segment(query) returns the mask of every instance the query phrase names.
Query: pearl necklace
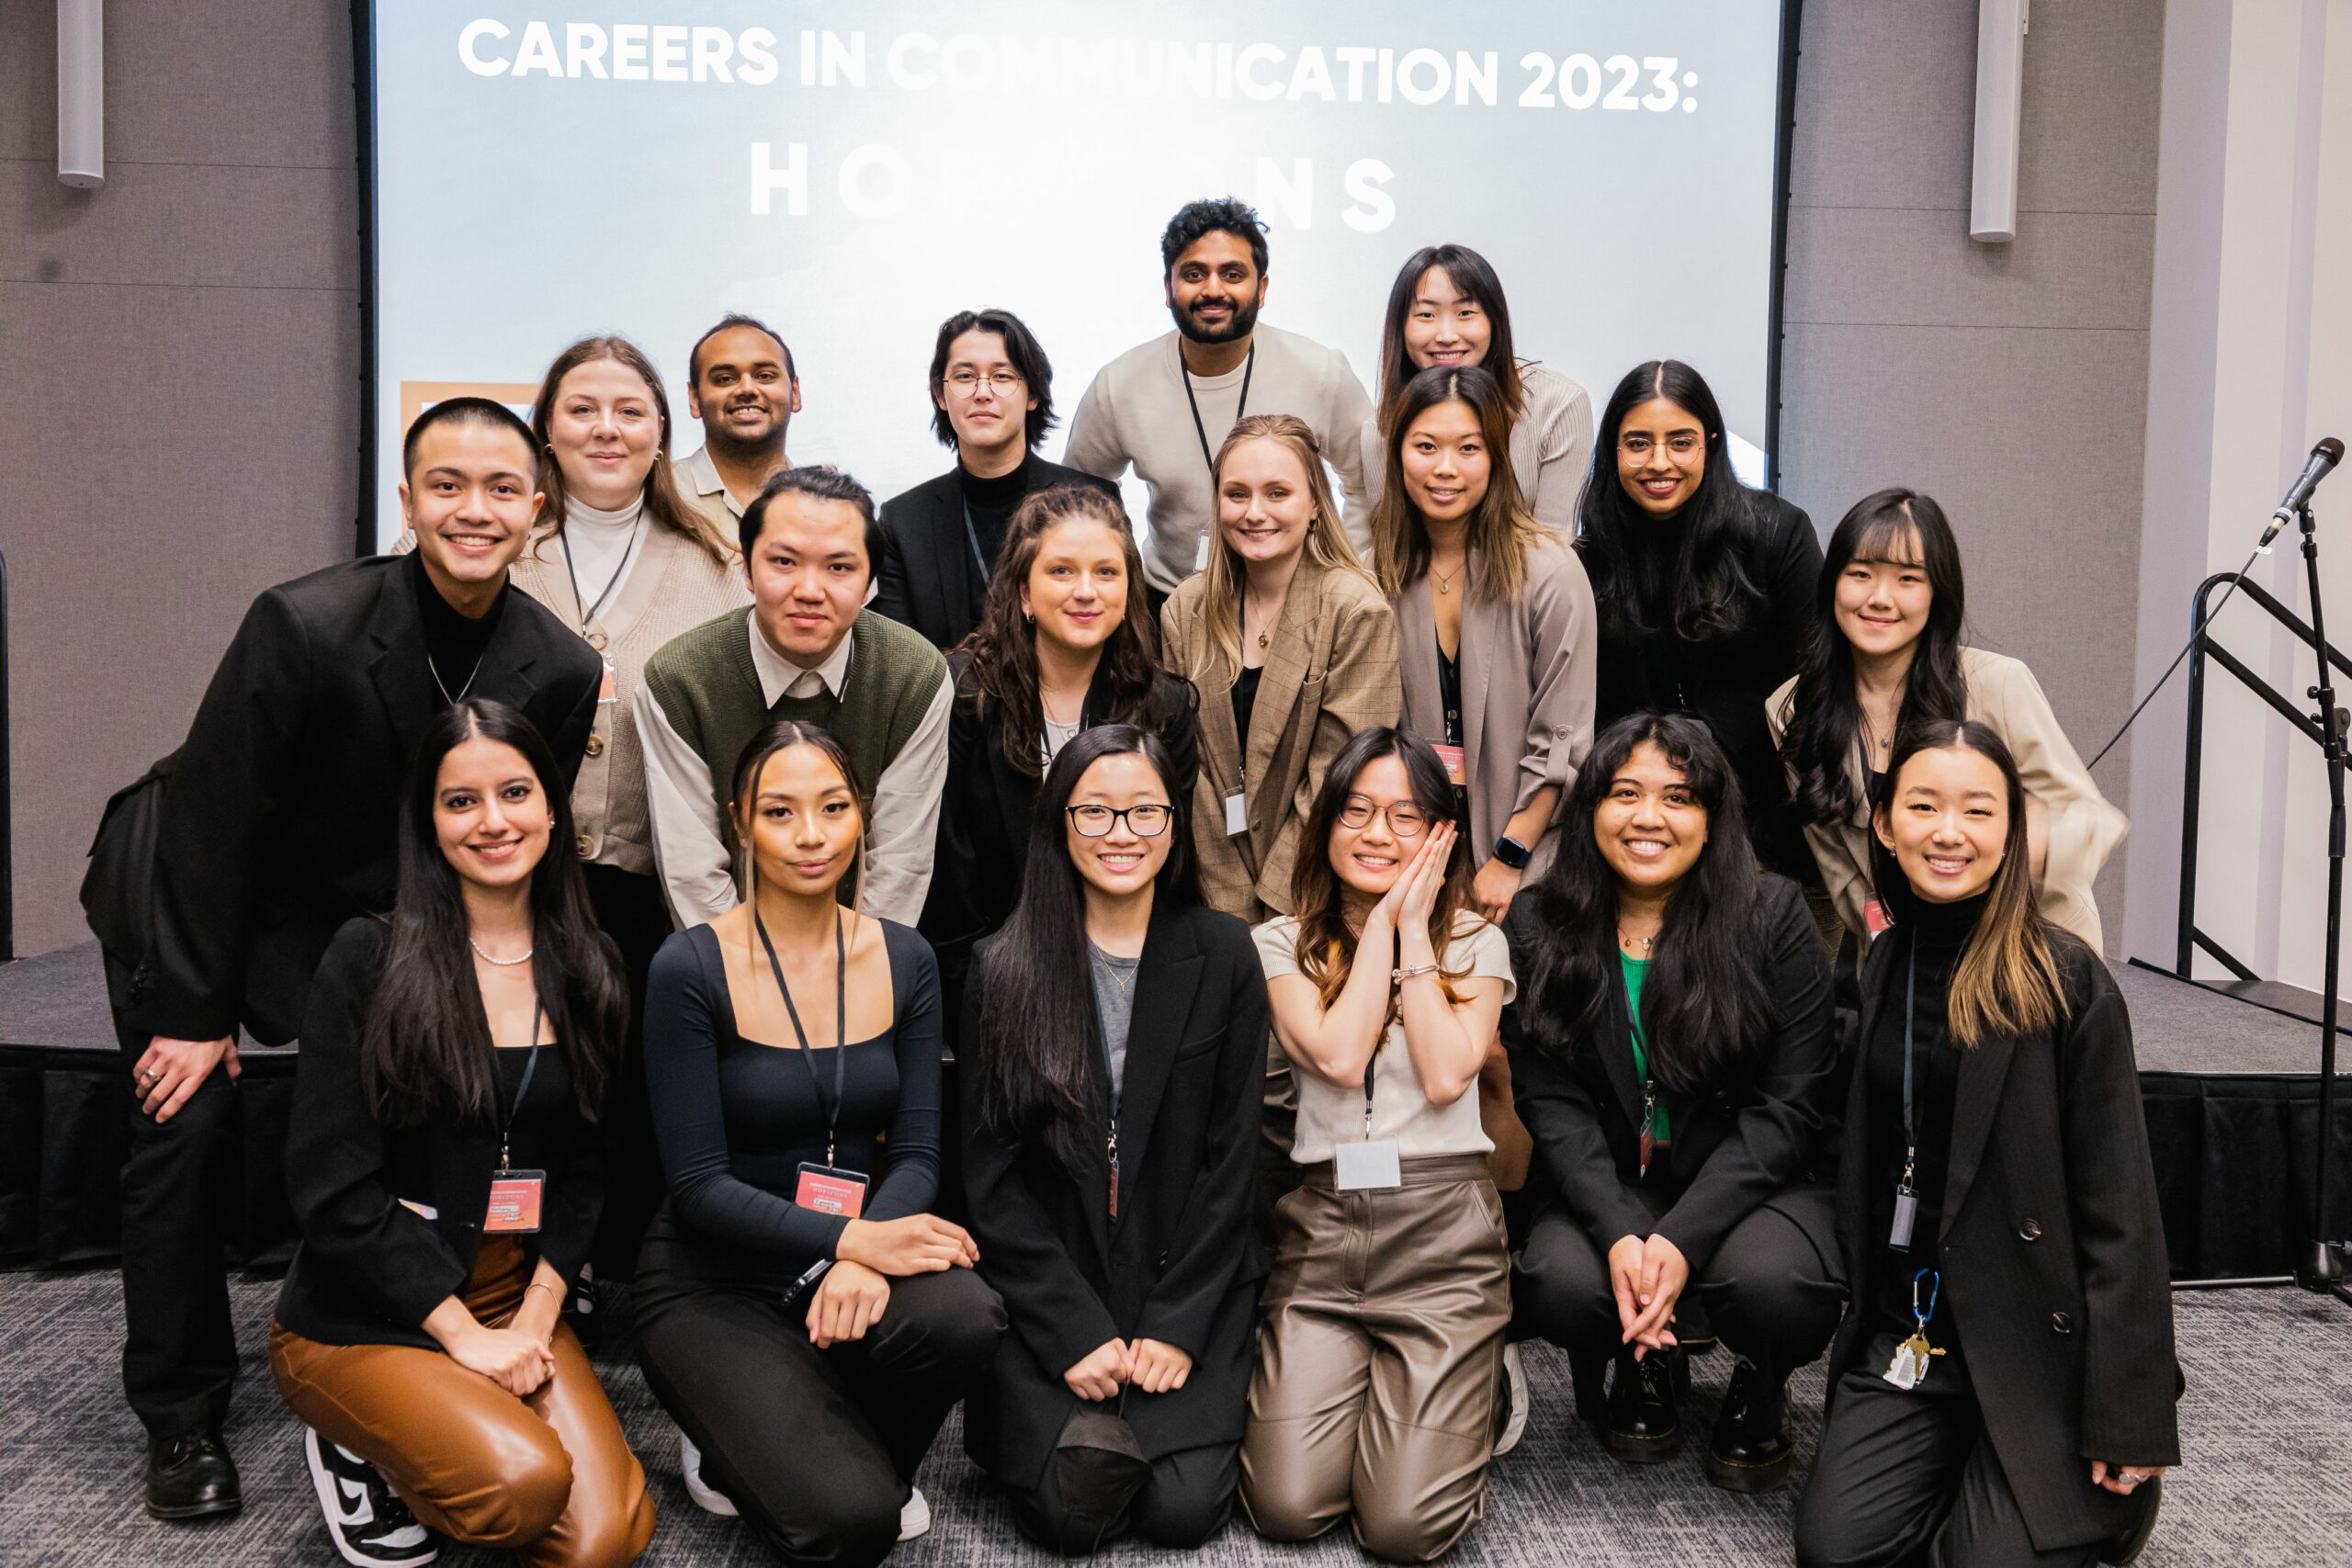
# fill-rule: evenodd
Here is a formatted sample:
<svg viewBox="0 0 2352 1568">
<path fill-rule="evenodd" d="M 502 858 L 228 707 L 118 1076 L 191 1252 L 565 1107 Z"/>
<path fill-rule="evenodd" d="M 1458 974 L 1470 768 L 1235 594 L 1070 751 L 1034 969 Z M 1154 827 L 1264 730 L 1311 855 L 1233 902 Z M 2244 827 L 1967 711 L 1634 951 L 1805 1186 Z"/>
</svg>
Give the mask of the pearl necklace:
<svg viewBox="0 0 2352 1568">
<path fill-rule="evenodd" d="M 526 950 L 523 954 L 514 958 L 499 958 L 488 953 L 478 941 L 469 936 L 469 941 L 473 952 L 483 961 L 498 966 L 508 967 L 519 965 L 529 962 L 534 955 L 535 948 Z"/>
</svg>

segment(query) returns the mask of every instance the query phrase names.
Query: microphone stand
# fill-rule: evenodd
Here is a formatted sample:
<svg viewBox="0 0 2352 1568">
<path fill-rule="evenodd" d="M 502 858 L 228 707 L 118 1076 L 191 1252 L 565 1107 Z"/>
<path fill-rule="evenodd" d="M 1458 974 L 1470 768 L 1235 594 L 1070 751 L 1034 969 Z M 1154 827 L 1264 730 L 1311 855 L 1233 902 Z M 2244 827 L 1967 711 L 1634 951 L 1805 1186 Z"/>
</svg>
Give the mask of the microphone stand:
<svg viewBox="0 0 2352 1568">
<path fill-rule="evenodd" d="M 2306 691 L 2317 703 L 2316 719 L 2322 731 L 2329 792 L 2328 874 L 2318 1113 L 2312 1240 L 2294 1278 L 2301 1288 L 2352 1302 L 2352 1290 L 2346 1290 L 2346 1244 L 2332 1236 L 2329 1187 L 2335 1152 L 2334 1128 L 2342 907 L 2346 841 L 2346 740 L 2348 715 L 2337 704 L 2327 654 L 2314 518 L 2308 502 L 2297 509 L 2311 600 L 2312 624 L 2319 667 L 2318 683 Z"/>
</svg>

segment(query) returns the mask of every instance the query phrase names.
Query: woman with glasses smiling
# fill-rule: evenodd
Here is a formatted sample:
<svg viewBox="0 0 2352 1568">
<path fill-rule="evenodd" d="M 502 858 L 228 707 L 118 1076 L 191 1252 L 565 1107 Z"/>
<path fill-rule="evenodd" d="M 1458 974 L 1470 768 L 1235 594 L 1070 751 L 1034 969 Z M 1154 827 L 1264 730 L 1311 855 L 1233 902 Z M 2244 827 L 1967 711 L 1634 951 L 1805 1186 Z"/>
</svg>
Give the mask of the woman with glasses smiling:
<svg viewBox="0 0 2352 1568">
<path fill-rule="evenodd" d="M 1275 1208 L 1275 1246 L 1242 1456 L 1242 1499 L 1255 1528 L 1275 1540 L 1311 1540 L 1352 1515 L 1359 1543 L 1392 1562 L 1426 1562 L 1450 1549 L 1484 1514 L 1486 1468 L 1497 1444 L 1510 1297 L 1505 1224 L 1475 1090 L 1513 989 L 1506 940 L 1471 908 L 1467 855 L 1461 853 L 1452 790 L 1434 746 L 1418 735 L 1387 728 L 1363 730 L 1334 760 L 1316 803 L 1288 915 L 1256 929 L 1279 1042 L 1298 1073 L 1298 1113 L 1293 1154 L 1303 1179 Z"/>
<path fill-rule="evenodd" d="M 1084 1553 L 1129 1529 L 1159 1546 L 1196 1547 L 1225 1524 L 1236 1484 L 1262 1259 L 1247 1225 L 1268 1016 L 1265 988 L 1246 925 L 1200 904 L 1178 784 L 1160 741 L 1132 725 L 1103 725 L 1064 747 L 1040 789 L 1020 905 L 999 935 L 982 944 L 966 1004 L 963 1122 L 974 1230 L 1013 1330 L 966 1417 L 970 1456 L 1012 1492 L 1016 1519 L 1030 1537 L 1064 1554 Z"/>
<path fill-rule="evenodd" d="M 873 605 L 876 613 L 913 628 L 944 651 L 960 643 L 981 621 L 987 586 L 1017 509 L 1028 495 L 1058 486 L 1079 484 L 1116 495 L 1115 487 L 1092 476 L 1038 458 L 1035 450 L 1056 423 L 1050 361 L 1028 328 L 1009 310 L 958 311 L 941 325 L 929 374 L 933 431 L 940 442 L 956 451 L 956 468 L 887 502 L 878 513 L 885 541 Z"/>
</svg>

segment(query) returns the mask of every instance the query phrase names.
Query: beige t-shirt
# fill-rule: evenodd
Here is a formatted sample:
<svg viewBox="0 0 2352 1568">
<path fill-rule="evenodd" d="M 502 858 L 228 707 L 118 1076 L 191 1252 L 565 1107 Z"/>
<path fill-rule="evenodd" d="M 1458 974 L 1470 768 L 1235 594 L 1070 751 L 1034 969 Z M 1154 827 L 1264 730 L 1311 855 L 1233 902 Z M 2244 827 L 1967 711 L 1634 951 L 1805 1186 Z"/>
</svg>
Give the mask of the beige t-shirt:
<svg viewBox="0 0 2352 1568">
<path fill-rule="evenodd" d="M 1494 1145 L 1482 1130 L 1476 1086 L 1448 1106 L 1434 1106 L 1427 1100 L 1408 1047 L 1401 1021 L 1392 1022 L 1374 1058 L 1371 1138 L 1396 1141 L 1400 1158 L 1490 1153 Z M 1294 1069 L 1298 1111 L 1291 1157 L 1307 1166 L 1333 1159 L 1336 1143 L 1366 1137 L 1363 1089 L 1336 1088 L 1303 1069 Z M 1466 912 L 1460 919 L 1442 961 L 1448 974 L 1501 979 L 1506 1005 L 1516 996 L 1507 942 L 1499 928 Z M 1283 915 L 1254 928 L 1253 934 L 1267 978 L 1303 974 L 1295 953 L 1299 920 Z"/>
</svg>

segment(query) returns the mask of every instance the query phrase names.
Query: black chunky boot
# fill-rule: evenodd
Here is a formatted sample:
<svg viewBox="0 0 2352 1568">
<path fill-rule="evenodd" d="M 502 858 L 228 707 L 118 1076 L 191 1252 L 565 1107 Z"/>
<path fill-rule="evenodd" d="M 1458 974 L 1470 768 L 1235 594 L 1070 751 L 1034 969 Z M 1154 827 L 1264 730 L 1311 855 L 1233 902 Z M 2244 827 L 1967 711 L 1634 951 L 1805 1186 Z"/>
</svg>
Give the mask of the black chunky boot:
<svg viewBox="0 0 2352 1568">
<path fill-rule="evenodd" d="M 1609 1393 L 1602 1432 L 1605 1448 L 1619 1459 L 1638 1463 L 1657 1463 L 1669 1460 L 1679 1450 L 1681 1437 L 1678 1415 L 1679 1351 L 1653 1349 L 1637 1361 L 1629 1351 L 1618 1355 Z"/>
<path fill-rule="evenodd" d="M 1796 1453 L 1786 1431 L 1784 1382 L 1765 1373 L 1744 1359 L 1736 1364 L 1714 1427 L 1705 1466 L 1710 1481 L 1722 1489 L 1753 1495 L 1775 1490 L 1786 1483 Z"/>
</svg>

